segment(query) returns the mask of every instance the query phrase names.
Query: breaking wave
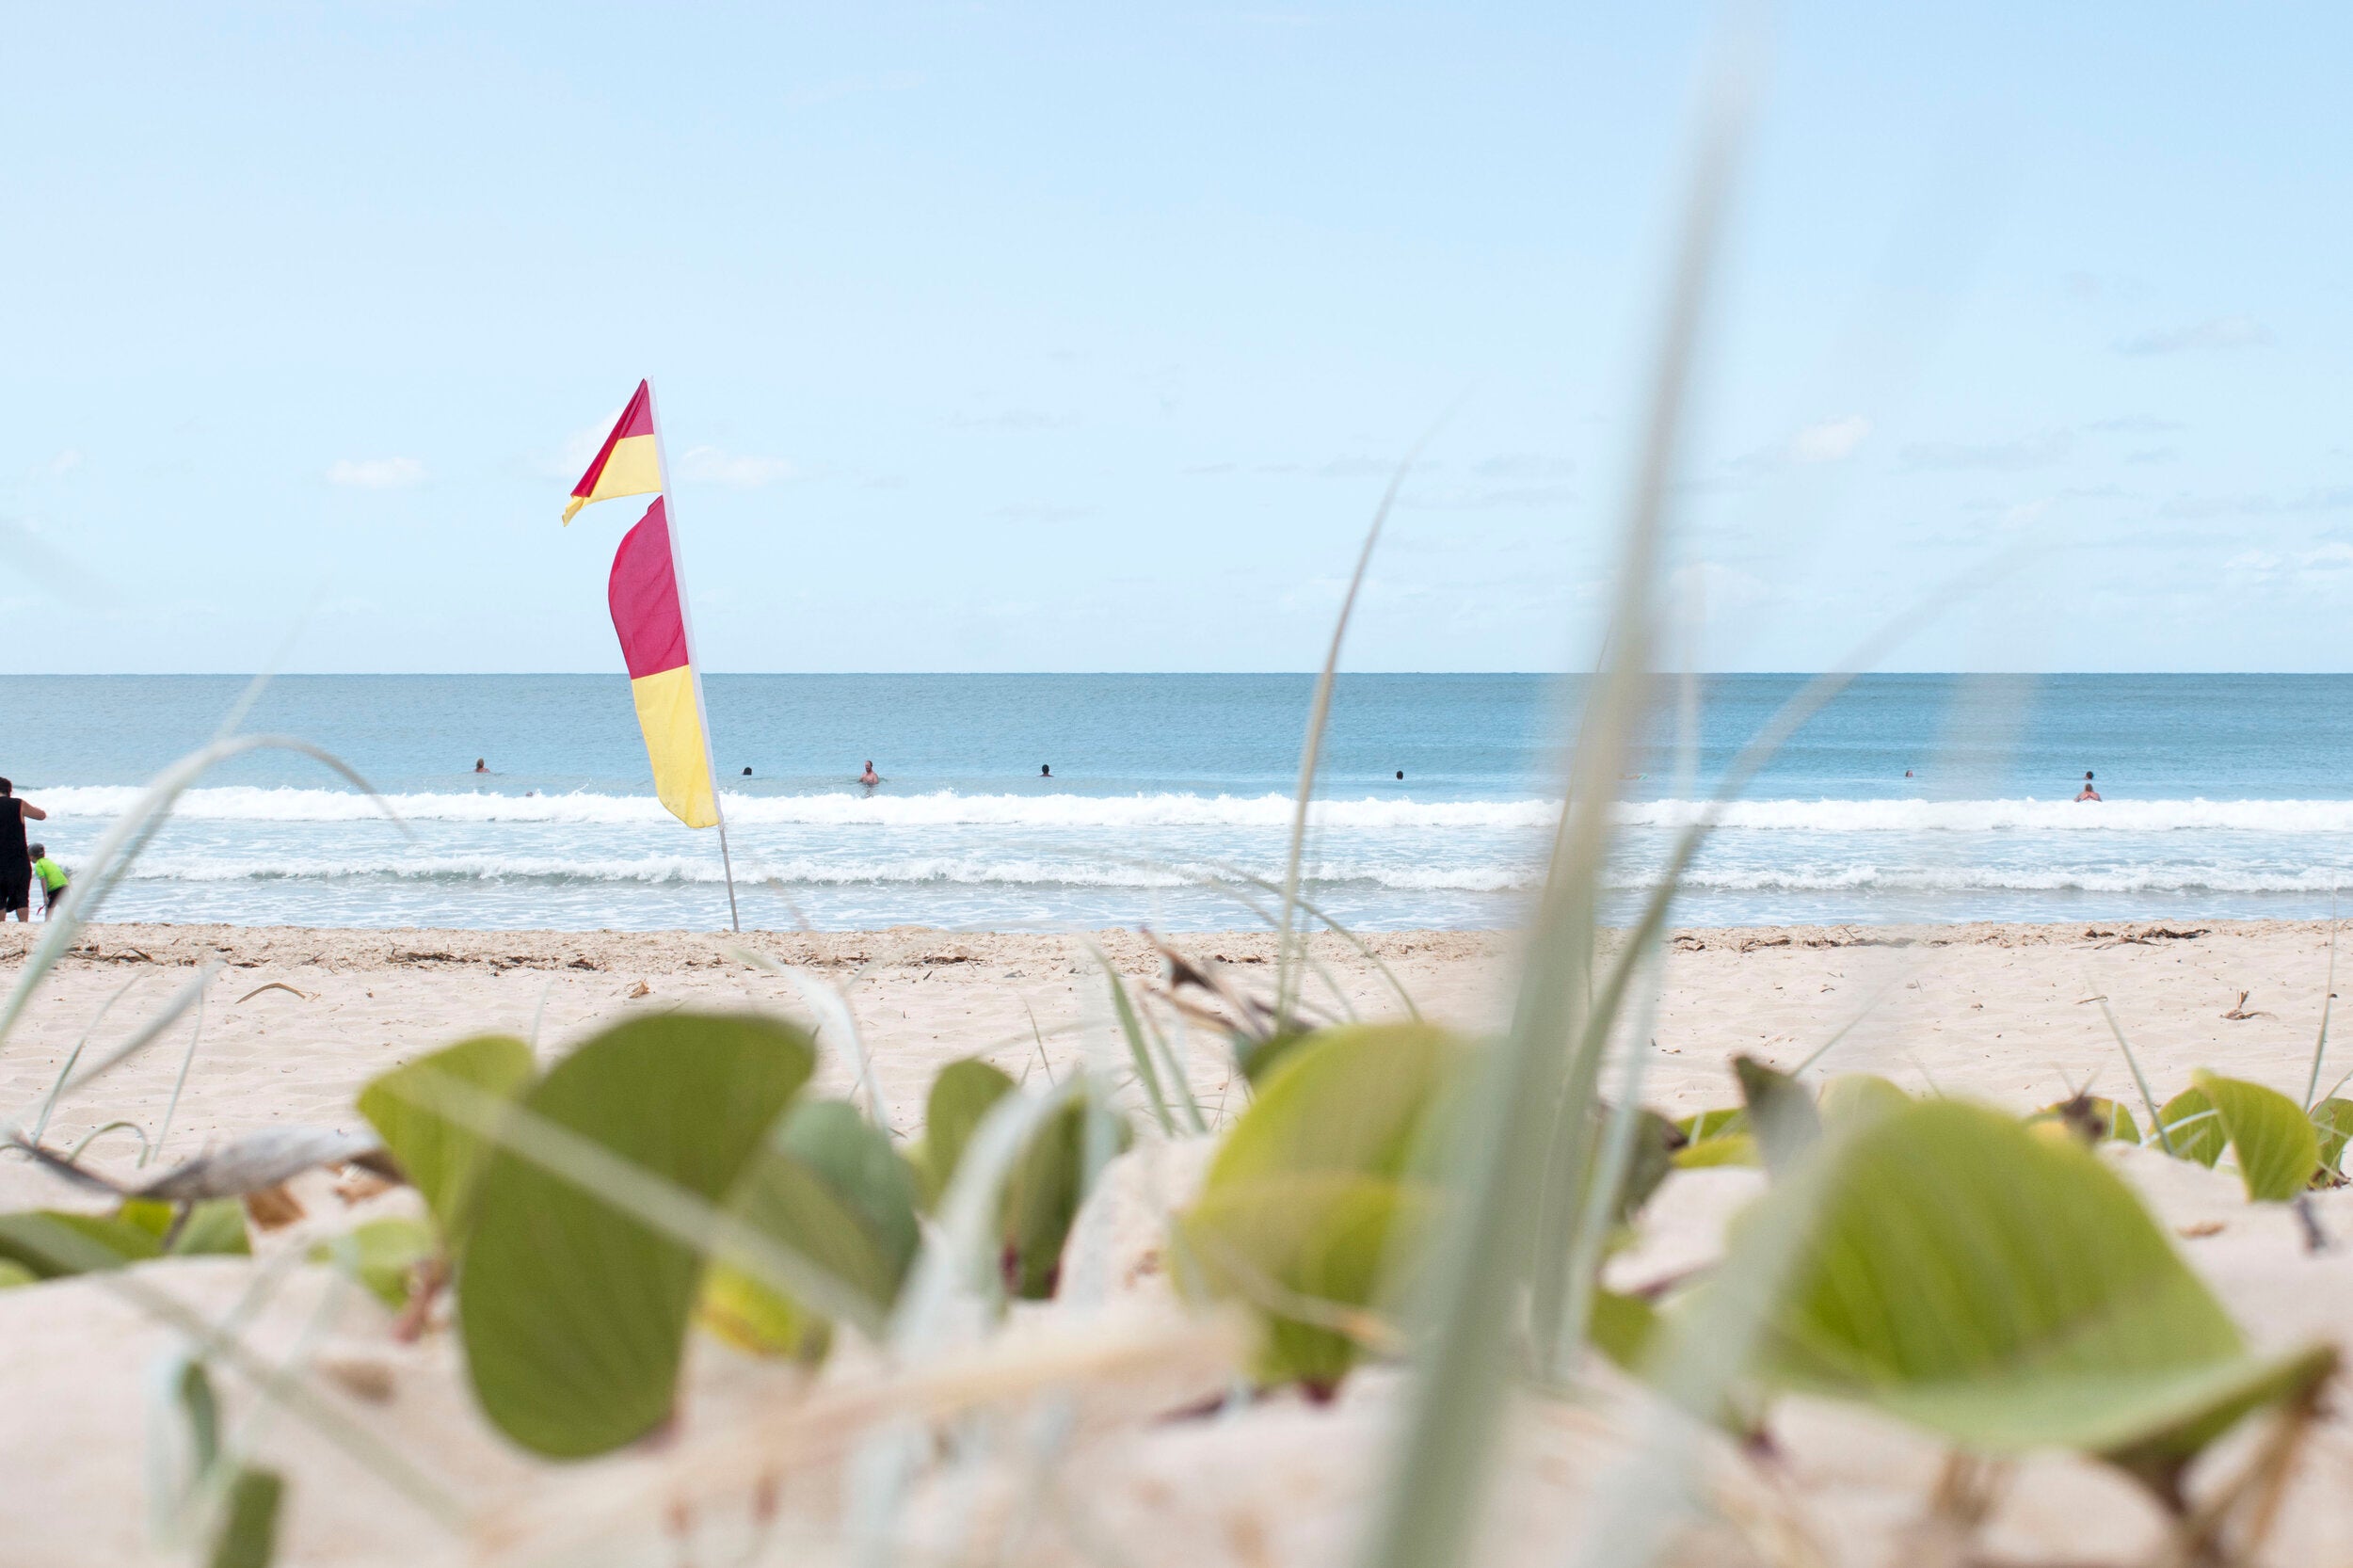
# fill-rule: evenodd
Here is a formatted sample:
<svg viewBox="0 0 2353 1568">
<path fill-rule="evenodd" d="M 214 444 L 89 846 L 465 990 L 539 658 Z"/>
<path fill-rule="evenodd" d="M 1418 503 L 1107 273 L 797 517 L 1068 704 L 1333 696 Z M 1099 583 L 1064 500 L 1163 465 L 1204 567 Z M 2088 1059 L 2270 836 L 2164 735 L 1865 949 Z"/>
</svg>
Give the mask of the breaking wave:
<svg viewBox="0 0 2353 1568">
<path fill-rule="evenodd" d="M 245 858 L 155 855 L 136 866 L 131 882 L 342 881 L 365 877 L 438 883 L 717 884 L 724 876 L 715 856 L 584 858 L 513 855 L 325 857 L 297 856 Z M 802 887 L 920 886 L 1128 888 L 1179 888 L 1219 876 L 1215 867 L 1151 866 L 1091 860 L 934 856 L 866 860 L 825 860 L 805 857 L 762 858 L 738 855 L 735 879 L 745 886 L 767 883 Z M 1508 892 L 1535 885 L 1534 873 L 1515 868 L 1477 865 L 1447 867 L 1325 862 L 1305 878 L 1311 887 L 1355 886 L 1406 891 Z"/>
<path fill-rule="evenodd" d="M 2121 800 L 2079 804 L 2070 799 L 2042 800 L 2026 798 L 1957 801 L 1790 799 L 1737 802 L 1722 809 L 1720 825 L 1735 830 L 1842 833 L 1997 832 L 2090 833 L 2156 833 L 2203 830 L 2285 834 L 2353 833 L 2353 801 L 2324 800 L 2186 799 Z M 1698 821 L 1707 808 L 1704 801 L 1668 800 L 1623 807 L 1622 820 L 1636 826 L 1680 827 Z"/>
<path fill-rule="evenodd" d="M 2027 797 L 1959 801 L 1789 799 L 1741 801 L 1721 808 L 1719 826 L 1734 831 L 1841 833 L 2151 833 L 2218 831 L 2274 834 L 2353 834 L 2353 800 L 2159 799 L 2084 803 Z M 838 792 L 801 795 L 725 794 L 723 807 L 731 824 L 864 827 L 1005 826 L 1107 830 L 1289 826 L 1292 797 L 1273 792 L 1244 796 L 1169 792 L 1099 796 L 1074 794 L 964 794 L 943 791 L 911 795 Z M 175 805 L 174 816 L 190 820 L 327 823 L 377 819 L 385 808 L 414 822 L 608 825 L 660 824 L 670 820 L 654 797 L 584 792 L 536 795 L 450 792 L 370 796 L 335 790 L 230 786 L 190 790 Z M 1561 803 L 1542 798 L 1452 802 L 1368 798 L 1317 800 L 1312 818 L 1324 830 L 1524 830 L 1548 827 Z M 128 810 L 143 792 L 132 787 L 83 786 L 28 791 L 59 818 L 109 818 Z M 1664 800 L 1624 805 L 1619 818 L 1632 827 L 1678 828 L 1699 821 L 1710 808 L 1701 800 Z"/>
</svg>

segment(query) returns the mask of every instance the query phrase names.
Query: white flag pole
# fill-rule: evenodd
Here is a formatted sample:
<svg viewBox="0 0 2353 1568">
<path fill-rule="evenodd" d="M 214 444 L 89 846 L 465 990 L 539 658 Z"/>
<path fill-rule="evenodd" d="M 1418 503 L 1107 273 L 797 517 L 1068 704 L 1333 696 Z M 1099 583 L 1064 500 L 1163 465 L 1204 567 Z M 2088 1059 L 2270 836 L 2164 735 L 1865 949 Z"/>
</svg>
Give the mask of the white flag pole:
<svg viewBox="0 0 2353 1568">
<path fill-rule="evenodd" d="M 728 898 L 731 928 L 740 934 L 741 928 L 717 772 L 712 748 L 711 730 L 702 685 L 703 667 L 697 657 L 676 512 L 675 496 L 656 393 L 648 378 L 648 412 L 653 424 L 661 475 L 674 582 L 685 640 L 688 662 L 693 670 L 697 716 L 705 749 L 706 772 L 712 792 Z"/>
</svg>

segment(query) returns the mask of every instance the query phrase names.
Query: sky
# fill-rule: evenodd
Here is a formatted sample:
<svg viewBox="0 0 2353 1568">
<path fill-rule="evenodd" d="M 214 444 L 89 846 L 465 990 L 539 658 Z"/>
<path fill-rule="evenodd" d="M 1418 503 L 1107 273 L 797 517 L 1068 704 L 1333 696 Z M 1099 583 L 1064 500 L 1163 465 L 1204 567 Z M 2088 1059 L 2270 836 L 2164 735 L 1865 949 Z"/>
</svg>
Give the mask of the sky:
<svg viewBox="0 0 2353 1568">
<path fill-rule="evenodd" d="M 614 547 L 643 504 L 611 501 L 559 527 L 564 497 L 640 376 L 657 388 L 702 664 L 712 670 L 1301 670 L 1318 664 L 1356 549 L 1392 471 L 1424 436 L 1349 634 L 1351 669 L 1581 668 L 1596 641 L 1715 8 L 1662 4 L 1381 7 L 228 5 L 14 8 L 1 160 L 0 671 L 617 671 L 602 587 Z M 1829 668 L 1889 626 L 1905 632 L 1883 668 L 2027 670 L 2348 670 L 2353 594 L 2353 173 L 2342 77 L 2353 16 L 2323 7 L 1793 5 L 1769 10 L 1764 93 L 1746 146 L 1673 516 L 1679 657 L 1725 671 Z"/>
</svg>

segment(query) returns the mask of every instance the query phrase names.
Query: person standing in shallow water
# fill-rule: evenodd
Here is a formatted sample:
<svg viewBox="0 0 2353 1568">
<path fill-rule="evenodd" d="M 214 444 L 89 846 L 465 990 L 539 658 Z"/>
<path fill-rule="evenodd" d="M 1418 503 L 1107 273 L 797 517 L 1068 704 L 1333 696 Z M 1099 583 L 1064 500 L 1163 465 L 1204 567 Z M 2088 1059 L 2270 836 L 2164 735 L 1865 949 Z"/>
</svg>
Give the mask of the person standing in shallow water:
<svg viewBox="0 0 2353 1568">
<path fill-rule="evenodd" d="M 19 921 L 28 923 L 32 868 L 24 824 L 27 820 L 46 820 L 46 811 L 14 796 L 11 781 L 0 777 L 0 922 L 12 914 Z"/>
<path fill-rule="evenodd" d="M 2093 772 L 2087 770 L 2081 790 L 2075 798 L 2075 802 L 2101 802 L 2103 798 L 2095 789 L 2093 781 Z"/>
<path fill-rule="evenodd" d="M 862 785 L 870 789 L 879 785 L 882 779 L 875 770 L 872 760 L 867 760 L 864 765 L 864 769 L 857 781 Z"/>
<path fill-rule="evenodd" d="M 45 844 L 34 843 L 29 848 L 33 875 L 42 891 L 44 920 L 51 918 L 70 885 L 70 877 L 64 869 L 48 857 Z"/>
</svg>

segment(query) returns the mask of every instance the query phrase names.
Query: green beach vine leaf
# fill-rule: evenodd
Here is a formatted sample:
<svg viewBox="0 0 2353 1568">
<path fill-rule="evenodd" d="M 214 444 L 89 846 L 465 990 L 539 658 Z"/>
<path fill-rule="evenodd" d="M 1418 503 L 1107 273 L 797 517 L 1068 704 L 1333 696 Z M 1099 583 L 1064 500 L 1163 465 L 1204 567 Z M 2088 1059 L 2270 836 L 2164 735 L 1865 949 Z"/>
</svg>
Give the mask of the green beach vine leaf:
<svg viewBox="0 0 2353 1568">
<path fill-rule="evenodd" d="M 278 1522 L 285 1488 L 283 1478 L 276 1471 L 248 1465 L 241 1467 L 230 1484 L 221 1525 L 207 1560 L 207 1568 L 270 1568 L 276 1554 Z"/>
<path fill-rule="evenodd" d="M 2252 1082 L 2221 1077 L 2201 1068 L 2193 1076 L 2195 1084 L 2216 1109 L 2217 1122 L 2234 1155 L 2241 1179 L 2251 1202 L 2287 1202 L 2307 1190 L 2321 1165 L 2318 1133 L 2312 1119 L 2288 1096 Z"/>
<path fill-rule="evenodd" d="M 788 1247 L 865 1298 L 878 1320 L 889 1315 L 920 1243 L 916 1176 L 881 1131 L 846 1101 L 801 1103 L 790 1112 L 748 1166 L 729 1198 L 729 1209 L 750 1228 Z M 722 1253 L 705 1282 L 701 1316 L 707 1325 L 742 1348 L 812 1361 L 822 1359 L 831 1341 L 831 1322 L 811 1307 L 760 1283 Z"/>
<path fill-rule="evenodd" d="M 344 1235 L 315 1242 L 307 1255 L 310 1260 L 338 1268 L 363 1287 L 388 1308 L 396 1311 L 408 1303 L 418 1269 L 436 1254 L 436 1237 L 428 1226 L 411 1218 L 391 1217 L 364 1223 Z"/>
<path fill-rule="evenodd" d="M 2315 1179 L 2344 1180 L 2343 1155 L 2349 1135 L 2353 1135 L 2353 1101 L 2330 1096 L 2313 1106 L 2310 1114 L 2318 1138 L 2320 1168 Z"/>
<path fill-rule="evenodd" d="M 1074 1102 L 1044 1120 L 1030 1136 L 1007 1176 L 1003 1198 L 1003 1245 L 1001 1266 L 1007 1293 L 1029 1301 L 1051 1298 L 1059 1283 L 1062 1254 L 1090 1180 L 1087 1143 L 1090 1110 L 1084 1102 Z M 1129 1147 L 1134 1134 L 1125 1118 L 1098 1111 L 1096 1115 L 1109 1118 L 1111 1146 L 1104 1153 L 1112 1156 Z"/>
<path fill-rule="evenodd" d="M 2176 1158 L 2213 1167 L 2229 1141 L 2213 1103 L 2202 1091 L 2194 1087 L 2181 1091 L 2157 1111 L 2157 1118 L 2170 1153 Z"/>
<path fill-rule="evenodd" d="M 65 1277 L 101 1268 L 113 1268 L 152 1259 L 164 1255 L 159 1236 L 137 1223 L 112 1216 L 97 1216 L 53 1210 L 33 1210 L 0 1215 L 0 1260 L 15 1263 L 40 1280 Z"/>
<path fill-rule="evenodd" d="M 1913 1103 L 1912 1096 L 1887 1078 L 1873 1074 L 1857 1073 L 1833 1076 L 1823 1085 L 1817 1102 L 1821 1124 L 1833 1128 L 1860 1119 L 1900 1111 Z"/>
<path fill-rule="evenodd" d="M 1088 1107 L 1074 1102 L 1039 1122 L 1014 1156 L 1000 1202 L 998 1267 L 1007 1293 L 1026 1299 L 1045 1299 L 1054 1294 L 1067 1234 L 1086 1192 Z M 977 1128 L 1003 1098 L 1020 1093 L 1012 1078 L 978 1057 L 949 1064 L 936 1078 L 927 1099 L 925 1138 L 908 1155 L 925 1209 L 936 1208 L 945 1196 Z M 1121 1118 L 1102 1112 L 1109 1133 L 1108 1155 L 1127 1149 L 1132 1141 L 1132 1128 Z"/>
<path fill-rule="evenodd" d="M 1298 1382 L 1319 1391 L 1335 1387 L 1367 1344 L 1391 1348 L 1396 1340 L 1381 1311 L 1436 1209 L 1433 1128 L 1449 1122 L 1469 1052 L 1453 1035 L 1425 1024 L 1348 1025 L 1311 1035 L 1285 1053 L 1212 1160 L 1200 1199 L 1179 1220 L 1173 1239 L 1180 1254 L 1179 1285 L 1190 1293 L 1246 1302 L 1258 1312 L 1264 1333 L 1255 1372 L 1267 1383 Z"/>
<path fill-rule="evenodd" d="M 1694 1144 L 1715 1139 L 1747 1132 L 1747 1112 L 1741 1108 L 1716 1108 L 1691 1113 L 1676 1120 L 1675 1127 L 1689 1144 Z"/>
<path fill-rule="evenodd" d="M 1783 1206 L 1803 1238 L 1773 1313 L 1759 1371 L 1769 1385 L 1866 1403 L 1977 1452 L 2004 1455 L 2059 1447 L 2107 1458 L 2174 1503 L 2183 1471 L 2205 1446 L 2251 1410 L 2307 1391 L 2335 1365 L 2329 1347 L 2255 1355 L 2206 1286 L 2185 1266 L 2122 1178 L 2074 1140 L 2047 1138 L 1998 1112 L 1938 1099 L 1849 1127 L 1763 1201 Z M 1728 1274 L 1771 1228 L 1761 1217 L 1737 1232 Z"/>
<path fill-rule="evenodd" d="M 1760 1167 L 1763 1162 L 1754 1136 L 1745 1131 L 1738 1131 L 1688 1144 L 1672 1155 L 1672 1162 L 1677 1169 L 1700 1169 L 1722 1166 Z"/>
<path fill-rule="evenodd" d="M 475 1397 L 491 1422 L 519 1445 L 550 1457 L 583 1457 L 607 1451 L 650 1432 L 671 1414 L 685 1336 L 705 1272 L 703 1255 L 681 1240 L 503 1143 L 483 1159 L 473 1188 L 458 1288 L 457 1319 Z M 522 1096 L 520 1106 L 534 1121 L 599 1146 L 645 1175 L 714 1205 L 726 1200 L 813 1066 L 814 1049 L 805 1032 L 765 1017 L 679 1013 L 630 1020 L 585 1042 Z"/>
<path fill-rule="evenodd" d="M 920 1182 L 924 1208 L 932 1208 L 948 1188 L 973 1130 L 1000 1098 L 1017 1087 L 1010 1076 L 980 1058 L 968 1058 L 950 1064 L 936 1076 L 927 1098 L 925 1138 L 909 1155 Z"/>
<path fill-rule="evenodd" d="M 488 1143 L 475 1129 L 444 1117 L 431 1098 L 413 1092 L 422 1080 L 435 1076 L 451 1078 L 501 1099 L 517 1099 L 532 1080 L 535 1069 L 531 1048 L 520 1039 L 502 1034 L 465 1039 L 376 1078 L 359 1095 L 358 1109 L 375 1128 L 424 1200 L 452 1252 L 464 1233 L 465 1205 Z"/>
</svg>

